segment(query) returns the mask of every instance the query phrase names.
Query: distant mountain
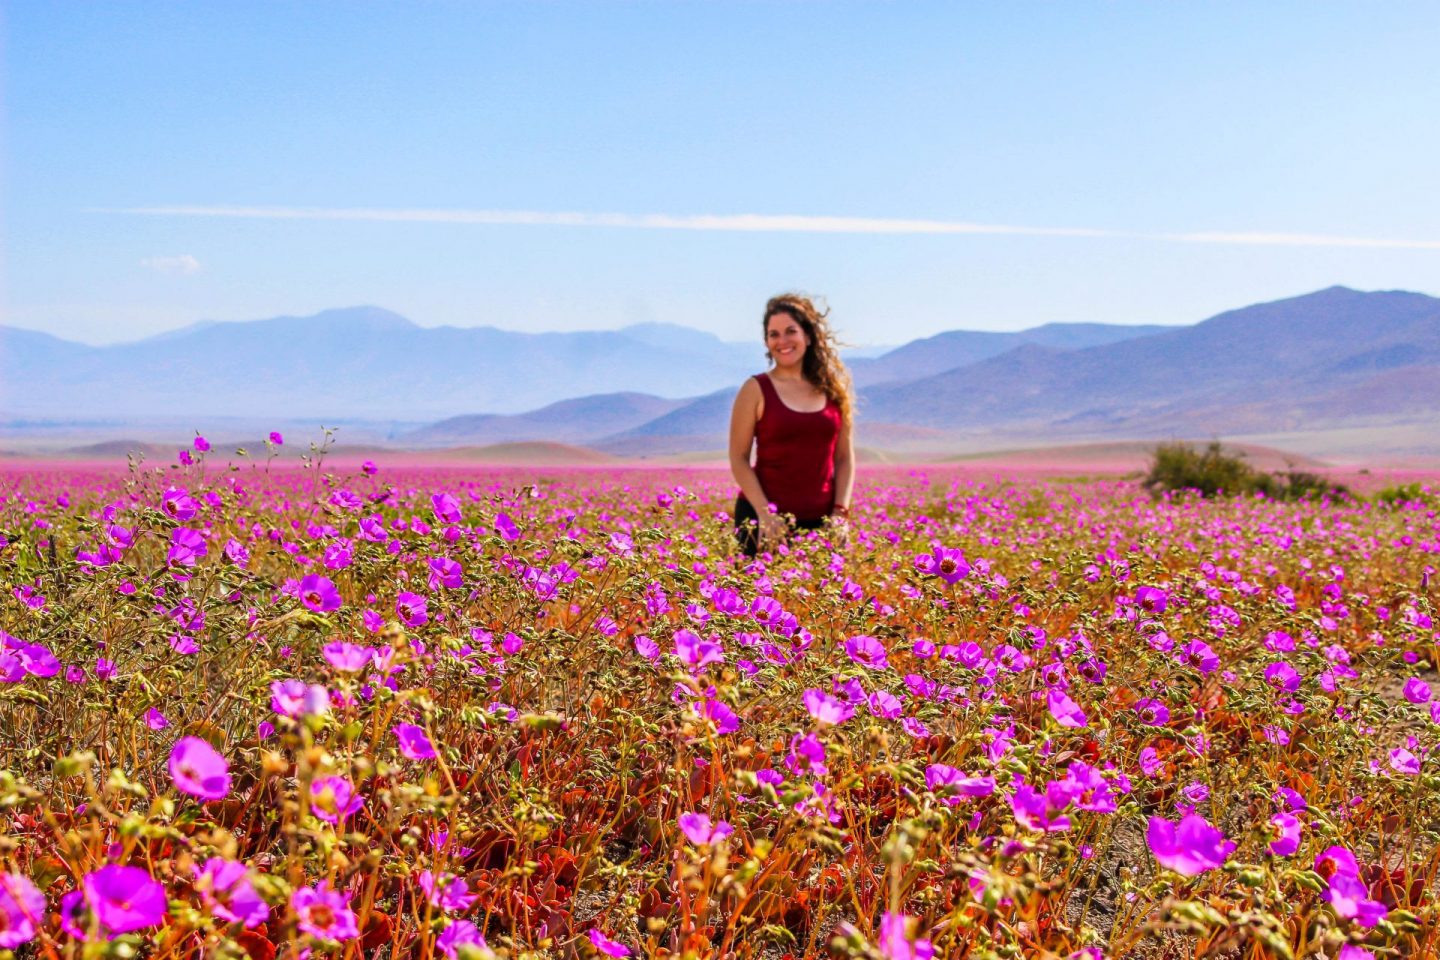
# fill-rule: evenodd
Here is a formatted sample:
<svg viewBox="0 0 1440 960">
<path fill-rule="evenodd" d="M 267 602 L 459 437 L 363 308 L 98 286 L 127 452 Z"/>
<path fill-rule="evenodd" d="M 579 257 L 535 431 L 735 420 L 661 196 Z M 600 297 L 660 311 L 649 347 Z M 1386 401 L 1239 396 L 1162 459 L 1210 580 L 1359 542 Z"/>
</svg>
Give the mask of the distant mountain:
<svg viewBox="0 0 1440 960">
<path fill-rule="evenodd" d="M 1365 400 L 1400 379 L 1410 385 L 1381 403 L 1370 403 L 1370 416 L 1413 416 L 1440 409 L 1440 299 L 1409 292 L 1362 292 L 1336 287 L 1303 296 L 1229 311 L 1191 327 L 1071 352 L 1026 345 L 985 361 L 910 382 L 879 385 L 865 392 L 864 415 L 874 419 L 965 431 L 1020 428 L 1073 434 L 1154 436 L 1158 435 L 1301 429 L 1354 422 Z"/>
<path fill-rule="evenodd" d="M 124 417 L 193 416 L 197 426 L 225 413 L 295 422 L 305 416 L 367 418 L 392 425 L 366 434 L 412 450 L 526 443 L 568 444 L 627 457 L 724 450 L 734 392 L 745 377 L 764 367 L 759 345 L 732 344 L 684 327 L 648 324 L 607 332 L 520 334 L 489 328 L 422 328 L 379 308 L 352 308 L 309 317 L 238 323 L 209 323 L 138 343 L 93 348 L 30 331 L 0 329 L 0 411 L 31 440 L 52 421 L 105 418 L 112 438 L 140 435 L 124 425 Z M 1410 292 L 1366 292 L 1334 287 L 1303 296 L 1231 310 L 1189 327 L 1053 324 L 1011 334 L 953 331 L 851 363 L 858 384 L 857 443 L 876 450 L 938 452 L 967 446 L 1276 433 L 1303 431 L 1400 429 L 1407 436 L 1431 436 L 1427 426 L 1440 421 L 1440 299 Z M 1433 442 L 1411 451 L 1440 453 L 1440 430 Z"/>
<path fill-rule="evenodd" d="M 899 380 L 913 380 L 976 363 L 1028 344 L 1064 350 L 1079 349 L 1134 339 L 1175 330 L 1174 326 L 1146 325 L 1121 325 L 1094 323 L 1054 323 L 1015 332 L 950 331 L 906 344 L 877 358 L 853 360 L 850 365 L 856 386 L 865 386 Z"/>
<path fill-rule="evenodd" d="M 685 404 L 685 400 L 671 400 L 640 393 L 618 393 L 597 395 L 558 402 L 529 413 L 516 415 L 482 414 L 450 418 L 396 437 L 398 443 L 420 447 L 457 445 L 488 445 L 540 439 L 557 442 L 586 443 L 600 436 L 624 432 L 652 421 Z"/>
<path fill-rule="evenodd" d="M 100 348 L 76 344 L 31 331 L 0 328 L 0 411 L 8 417 L 151 417 L 184 409 L 198 418 L 241 413 L 259 418 L 283 416 L 426 420 L 470 412 L 519 413 L 567 398 L 636 390 L 661 396 L 684 397 L 735 382 L 764 367 L 761 345 L 730 344 L 704 332 L 655 324 L 615 331 L 530 334 L 486 328 L 420 327 L 399 315 L 376 307 L 355 307 L 313 315 L 244 322 L 205 323 L 141 341 Z"/>
</svg>

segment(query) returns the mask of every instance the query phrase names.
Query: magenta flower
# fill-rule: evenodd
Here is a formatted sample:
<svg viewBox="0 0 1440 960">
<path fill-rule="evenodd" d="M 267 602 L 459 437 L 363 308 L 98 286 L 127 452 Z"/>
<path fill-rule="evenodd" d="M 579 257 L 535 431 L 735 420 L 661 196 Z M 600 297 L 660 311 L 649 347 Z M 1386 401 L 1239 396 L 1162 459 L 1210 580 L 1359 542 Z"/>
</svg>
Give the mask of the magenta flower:
<svg viewBox="0 0 1440 960">
<path fill-rule="evenodd" d="M 725 703 L 713 697 L 707 696 L 697 704 L 696 711 L 701 717 L 714 723 L 718 734 L 731 734 L 740 728 L 740 720 L 737 714 Z"/>
<path fill-rule="evenodd" d="M 229 793 L 231 784 L 226 759 L 206 741 L 198 737 L 188 736 L 178 740 L 172 749 L 169 759 L 169 771 L 176 788 L 182 792 L 203 800 L 214 800 L 223 798 Z"/>
<path fill-rule="evenodd" d="M 937 576 L 951 586 L 968 575 L 971 569 L 970 565 L 965 560 L 963 552 L 959 549 L 936 546 L 929 555 L 922 554 L 915 557 L 914 566 L 920 572 Z"/>
<path fill-rule="evenodd" d="M 425 892 L 430 903 L 437 908 L 449 912 L 457 912 L 466 910 L 474 903 L 479 895 L 470 893 L 465 878 L 448 873 L 436 874 L 429 870 L 421 871 L 418 880 L 419 884 Z"/>
<path fill-rule="evenodd" d="M 628 957 L 632 953 L 628 947 L 607 937 L 596 928 L 592 928 L 588 933 L 590 941 L 597 951 L 605 955 L 613 957 Z"/>
<path fill-rule="evenodd" d="M 521 530 L 505 512 L 496 513 L 494 524 L 496 533 L 504 540 L 512 542 L 521 538 Z"/>
<path fill-rule="evenodd" d="M 1355 920 L 1360 926 L 1367 928 L 1373 927 L 1389 913 L 1383 902 L 1368 898 L 1369 889 L 1357 874 L 1338 873 L 1329 878 L 1327 889 L 1322 893 L 1322 899 L 1329 903 L 1339 917 Z"/>
<path fill-rule="evenodd" d="M 435 945 L 450 960 L 457 960 L 460 948 L 467 946 L 482 950 L 488 949 L 487 943 L 474 923 L 467 920 L 455 920 L 450 923 L 435 941 Z"/>
<path fill-rule="evenodd" d="M 203 436 L 197 434 L 193 441 L 193 446 L 196 451 L 204 453 L 209 451 L 211 448 L 209 441 Z"/>
<path fill-rule="evenodd" d="M 943 802 L 948 805 L 956 805 L 966 798 L 991 796 L 996 788 L 996 783 L 993 777 L 967 777 L 959 769 L 943 764 L 931 764 L 926 767 L 925 776 L 927 789 L 944 797 Z"/>
<path fill-rule="evenodd" d="M 155 707 L 152 707 L 147 710 L 145 717 L 147 727 L 152 730 L 164 729 L 170 725 L 170 721 Z"/>
<path fill-rule="evenodd" d="M 281 681 L 274 681 L 271 685 L 271 707 L 274 712 L 283 716 L 294 717 L 310 715 L 323 715 L 329 712 L 329 701 L 328 690 L 323 686 L 317 684 L 307 685 L 299 679 L 288 679 Z"/>
<path fill-rule="evenodd" d="M 317 818 L 329 823 L 338 825 L 341 821 L 353 815 L 361 809 L 364 801 L 357 793 L 349 780 L 341 776 L 318 777 L 312 782 L 310 790 L 311 811 Z"/>
<path fill-rule="evenodd" d="M 339 609 L 342 604 L 342 599 L 334 582 L 327 577 L 317 574 L 308 574 L 301 579 L 299 586 L 299 598 L 305 607 L 316 612 L 329 612 Z"/>
<path fill-rule="evenodd" d="M 332 889 L 328 880 L 316 886 L 296 889 L 290 899 L 290 904 L 297 917 L 297 925 L 301 931 L 317 938 L 338 941 L 353 939 L 359 936 L 356 918 L 349 905 L 346 897 Z"/>
<path fill-rule="evenodd" d="M 0 949 L 10 950 L 33 939 L 45 919 L 46 905 L 45 897 L 27 876 L 11 873 L 0 873 Z"/>
<path fill-rule="evenodd" d="M 817 722 L 823 725 L 837 725 L 843 723 L 853 717 L 855 710 L 854 706 L 839 700 L 821 690 L 812 688 L 805 691 L 802 698 L 806 709 Z"/>
<path fill-rule="evenodd" d="M 907 917 L 902 913 L 887 912 L 882 917 L 878 939 L 876 945 L 883 960 L 931 960 L 934 954 L 933 944 L 927 939 L 912 938 L 907 931 Z"/>
<path fill-rule="evenodd" d="M 1145 698 L 1137 701 L 1133 706 L 1134 711 L 1139 714 L 1142 722 L 1150 726 L 1164 726 L 1170 720 L 1170 712 L 1165 704 L 1152 698 Z"/>
<path fill-rule="evenodd" d="M 1276 661 L 1265 667 L 1264 678 L 1267 684 L 1279 691 L 1292 693 L 1298 689 L 1301 683 L 1301 678 L 1294 668 L 1284 661 Z"/>
<path fill-rule="evenodd" d="M 269 442 L 275 446 L 282 446 L 284 443 L 283 435 L 277 431 L 271 431 L 268 436 Z"/>
<path fill-rule="evenodd" d="M 1051 688 L 1047 693 L 1047 705 L 1050 713 L 1060 726 L 1070 728 L 1080 728 L 1088 725 L 1088 720 L 1082 709 L 1067 695 L 1062 691 L 1056 688 Z"/>
<path fill-rule="evenodd" d="M 1186 815 L 1177 825 L 1159 817 L 1150 817 L 1147 833 L 1147 840 L 1152 853 L 1161 866 L 1186 876 L 1195 876 L 1223 865 L 1227 857 L 1236 847 L 1235 843 L 1226 839 L 1223 832 L 1197 814 Z"/>
<path fill-rule="evenodd" d="M 1033 830 L 1048 832 L 1061 832 L 1071 829 L 1071 819 L 1063 813 L 1070 802 L 1069 793 L 1060 782 L 1050 782 L 1043 795 L 1027 784 L 1019 784 L 1011 800 L 1012 810 L 1017 824 Z"/>
<path fill-rule="evenodd" d="M 1209 674 L 1219 667 L 1220 661 L 1219 657 L 1209 645 L 1199 639 L 1190 641 L 1181 648 L 1180 655 L 1182 660 L 1197 669 L 1203 674 Z"/>
<path fill-rule="evenodd" d="M 656 660 L 660 655 L 660 649 L 653 639 L 645 635 L 637 635 L 634 640 L 634 647 L 639 654 L 649 660 Z"/>
<path fill-rule="evenodd" d="M 256 926 L 268 919 L 269 907 L 252 885 L 250 872 L 245 864 L 212 856 L 197 872 L 195 887 L 202 901 L 211 914 L 230 923 L 242 923 L 246 928 Z"/>
<path fill-rule="evenodd" d="M 118 935 L 160 924 L 168 907 L 164 887 L 142 868 L 107 864 L 84 877 L 79 890 L 71 891 L 62 898 L 60 911 L 62 929 L 79 940 L 88 940 L 92 921 L 98 925 L 100 936 L 108 940 Z"/>
<path fill-rule="evenodd" d="M 1165 612 L 1170 598 L 1168 592 L 1157 587 L 1142 586 L 1137 589 L 1135 597 L 1135 604 L 1149 614 L 1158 615 Z"/>
<path fill-rule="evenodd" d="M 1302 831 L 1300 821 L 1290 813 L 1281 812 L 1273 815 L 1269 821 L 1271 828 L 1277 838 L 1267 845 L 1268 852 L 1276 856 L 1291 856 L 1299 849 Z"/>
<path fill-rule="evenodd" d="M 845 646 L 846 652 L 854 662 L 871 669 L 884 669 L 888 666 L 887 653 L 886 649 L 882 643 L 874 637 L 866 636 L 855 636 L 847 640 Z"/>
<path fill-rule="evenodd" d="M 398 594 L 396 601 L 396 613 L 407 626 L 418 627 L 428 622 L 428 604 L 426 598 L 413 592 L 403 591 Z"/>
<path fill-rule="evenodd" d="M 188 521 L 198 514 L 200 507 L 199 502 L 182 489 L 170 487 L 163 492 L 160 507 L 161 511 L 176 521 L 183 523 Z"/>
<path fill-rule="evenodd" d="M 1411 677 L 1405 682 L 1402 693 L 1408 701 L 1415 704 L 1423 704 L 1429 702 L 1433 696 L 1431 686 L 1418 677 Z"/>
<path fill-rule="evenodd" d="M 461 521 L 460 503 L 454 496 L 448 493 L 441 492 L 432 495 L 431 499 L 434 515 L 440 522 L 453 524 Z"/>
<path fill-rule="evenodd" d="M 431 759 L 437 756 L 437 751 L 421 726 L 410 724 L 399 724 L 393 729 L 398 740 L 401 754 L 408 759 L 415 760 Z"/>
<path fill-rule="evenodd" d="M 701 668 L 711 663 L 723 663 L 724 659 L 723 647 L 717 642 L 704 639 L 688 629 L 680 629 L 674 634 L 675 652 L 676 656 L 693 670 Z"/>
<path fill-rule="evenodd" d="M 204 537 L 197 531 L 183 526 L 172 530 L 170 547 L 167 554 L 167 562 L 173 566 L 193 567 L 198 559 L 206 555 L 208 550 Z"/>
<path fill-rule="evenodd" d="M 1421 765 L 1419 758 L 1409 750 L 1402 748 L 1397 748 L 1389 751 L 1389 765 L 1397 772 L 1412 776 L 1419 774 Z"/>
<path fill-rule="evenodd" d="M 335 640 L 322 647 L 322 653 L 329 664 L 336 669 L 345 672 L 359 672 L 371 663 L 376 651 L 371 647 L 353 644 L 343 641 Z"/>
<path fill-rule="evenodd" d="M 361 467 L 362 472 L 368 476 L 374 476 L 378 471 L 378 467 L 373 460 L 366 460 L 362 462 Z"/>
<path fill-rule="evenodd" d="M 458 589 L 462 587 L 464 573 L 462 565 L 458 562 L 448 557 L 432 557 L 427 562 L 430 572 L 428 576 L 427 584 L 430 590 L 436 590 L 442 587 L 449 589 Z"/>
<path fill-rule="evenodd" d="M 712 826 L 711 818 L 707 814 L 692 812 L 680 815 L 678 822 L 680 827 L 690 842 L 698 846 L 711 845 L 733 834 L 733 828 L 728 822 L 720 821 Z"/>
</svg>

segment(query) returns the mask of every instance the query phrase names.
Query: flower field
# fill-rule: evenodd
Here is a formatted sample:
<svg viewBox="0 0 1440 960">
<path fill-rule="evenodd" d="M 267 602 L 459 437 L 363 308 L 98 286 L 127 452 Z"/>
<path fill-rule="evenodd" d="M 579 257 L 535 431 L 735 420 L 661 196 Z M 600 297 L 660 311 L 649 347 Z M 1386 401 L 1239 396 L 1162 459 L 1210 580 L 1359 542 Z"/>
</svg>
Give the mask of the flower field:
<svg viewBox="0 0 1440 960">
<path fill-rule="evenodd" d="M 849 530 L 808 533 L 755 562 L 734 554 L 729 518 L 735 486 L 721 471 L 672 469 L 515 471 L 327 464 L 282 468 L 218 455 L 200 440 L 178 465 L 155 468 L 0 467 L 0 949 L 25 957 L 596 957 L 1372 957 L 1440 955 L 1435 575 L 1440 535 L 1434 497 L 1385 503 L 1158 499 L 1125 480 L 1004 479 L 942 467 L 862 471 Z"/>
</svg>

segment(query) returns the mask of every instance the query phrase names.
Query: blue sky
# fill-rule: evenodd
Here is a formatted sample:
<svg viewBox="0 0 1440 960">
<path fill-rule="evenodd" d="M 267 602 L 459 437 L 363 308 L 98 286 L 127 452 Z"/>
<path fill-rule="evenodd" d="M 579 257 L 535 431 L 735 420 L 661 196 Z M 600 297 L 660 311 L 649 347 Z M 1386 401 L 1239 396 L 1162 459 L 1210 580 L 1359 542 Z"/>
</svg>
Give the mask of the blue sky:
<svg viewBox="0 0 1440 960">
<path fill-rule="evenodd" d="M 786 288 L 826 295 L 840 331 L 855 343 L 897 343 L 950 328 L 1013 329 L 1053 321 L 1192 323 L 1222 310 L 1333 285 L 1440 293 L 1440 195 L 1433 173 L 1440 146 L 1440 72 L 1433 67 L 1440 8 L 1435 2 L 984 3 L 662 2 L 518 3 L 58 3 L 13 0 L 5 15 L 3 181 L 5 322 L 94 343 L 136 338 L 203 319 L 250 319 L 365 303 L 387 306 L 422 324 L 486 325 L 521 330 L 611 328 L 638 321 L 680 322 L 738 340 L 755 333 L 764 299 Z"/>
</svg>

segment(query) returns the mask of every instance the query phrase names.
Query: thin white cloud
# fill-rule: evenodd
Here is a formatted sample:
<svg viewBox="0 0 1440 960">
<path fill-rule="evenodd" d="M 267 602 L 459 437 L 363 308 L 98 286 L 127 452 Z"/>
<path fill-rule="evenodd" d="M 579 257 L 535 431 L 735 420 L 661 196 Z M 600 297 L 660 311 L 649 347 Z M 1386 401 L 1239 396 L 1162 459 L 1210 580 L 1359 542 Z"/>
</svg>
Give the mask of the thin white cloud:
<svg viewBox="0 0 1440 960">
<path fill-rule="evenodd" d="M 945 220 L 761 214 L 695 215 L 556 212 L 513 210 L 287 207 L 266 206 L 167 206 L 90 209 L 95 213 L 164 217 L 190 217 L 325 221 L 352 221 L 620 228 L 737 232 L 778 232 L 897 235 L 950 234 L 1159 240 L 1170 242 L 1254 246 L 1440 249 L 1440 240 L 1411 240 L 1268 232 L 1222 232 L 1148 233 L 1077 227 L 1056 227 L 989 224 Z"/>
<path fill-rule="evenodd" d="M 201 265 L 197 258 L 189 254 L 171 256 L 157 256 L 145 258 L 140 261 L 141 266 L 164 275 L 189 275 L 201 271 Z"/>
</svg>

